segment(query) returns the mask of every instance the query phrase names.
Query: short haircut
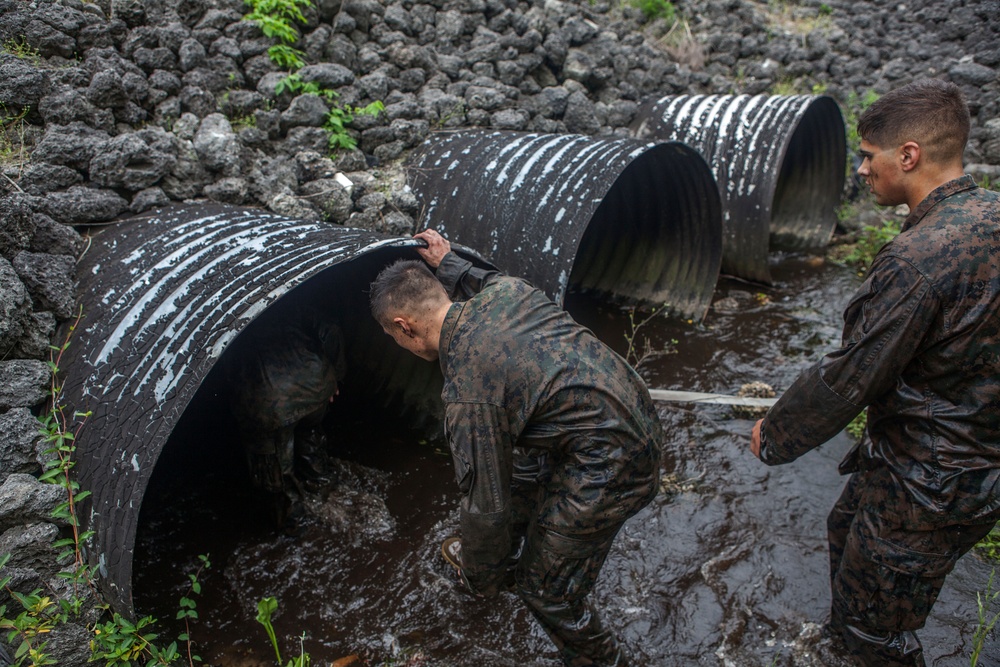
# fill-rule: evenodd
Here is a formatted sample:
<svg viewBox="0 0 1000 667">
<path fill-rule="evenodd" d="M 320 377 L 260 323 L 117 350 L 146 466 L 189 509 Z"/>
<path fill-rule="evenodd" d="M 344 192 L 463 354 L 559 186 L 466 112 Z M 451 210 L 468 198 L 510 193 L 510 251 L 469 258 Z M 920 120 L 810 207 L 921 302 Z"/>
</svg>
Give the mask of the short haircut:
<svg viewBox="0 0 1000 667">
<path fill-rule="evenodd" d="M 449 300 L 446 291 L 424 262 L 416 260 L 404 260 L 400 259 L 382 270 L 370 287 L 370 306 L 372 314 L 378 323 L 384 327 L 389 327 L 394 317 L 404 312 L 411 313 Z"/>
<path fill-rule="evenodd" d="M 905 85 L 882 96 L 861 115 L 857 128 L 861 138 L 881 148 L 897 147 L 909 141 L 917 142 L 933 162 L 944 163 L 956 160 L 961 161 L 969 135 L 971 122 L 968 106 L 960 89 L 955 84 L 935 79 L 924 79 Z"/>
</svg>

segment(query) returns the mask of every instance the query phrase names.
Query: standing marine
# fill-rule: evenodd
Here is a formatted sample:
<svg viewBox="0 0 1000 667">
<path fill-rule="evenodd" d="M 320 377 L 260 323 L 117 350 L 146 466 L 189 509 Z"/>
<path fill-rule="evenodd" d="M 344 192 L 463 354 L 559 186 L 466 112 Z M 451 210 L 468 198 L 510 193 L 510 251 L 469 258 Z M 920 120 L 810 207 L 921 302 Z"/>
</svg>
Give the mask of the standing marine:
<svg viewBox="0 0 1000 667">
<path fill-rule="evenodd" d="M 445 429 L 461 494 L 461 575 L 467 587 L 480 596 L 494 596 L 506 588 L 514 589 L 559 649 L 565 665 L 625 666 L 624 653 L 587 598 L 622 523 L 650 502 L 657 491 L 662 433 L 655 407 L 642 380 L 626 362 L 542 293 L 522 280 L 478 269 L 450 252 L 450 243 L 430 229 L 417 235 L 429 244 L 419 251 L 426 262 L 402 260 L 383 270 L 371 286 L 372 315 L 400 346 L 428 361 L 438 360 L 444 376 Z"/>
<path fill-rule="evenodd" d="M 963 170 L 963 154 L 970 128 L 969 110 L 957 86 L 937 80 L 923 80 L 901 87 L 880 98 L 858 119 L 862 164 L 858 170 L 880 205 L 910 207 L 900 234 L 878 252 L 865 281 L 845 310 L 842 346 L 805 371 L 753 429 L 750 449 L 770 466 L 791 461 L 832 438 L 867 406 L 867 437 L 842 461 L 841 472 L 852 474 L 828 518 L 832 603 L 830 628 L 840 635 L 859 664 L 871 667 L 920 666 L 925 664 L 915 631 L 923 627 L 945 579 L 959 558 L 989 533 L 1000 518 L 1000 194 L 981 189 Z"/>
</svg>

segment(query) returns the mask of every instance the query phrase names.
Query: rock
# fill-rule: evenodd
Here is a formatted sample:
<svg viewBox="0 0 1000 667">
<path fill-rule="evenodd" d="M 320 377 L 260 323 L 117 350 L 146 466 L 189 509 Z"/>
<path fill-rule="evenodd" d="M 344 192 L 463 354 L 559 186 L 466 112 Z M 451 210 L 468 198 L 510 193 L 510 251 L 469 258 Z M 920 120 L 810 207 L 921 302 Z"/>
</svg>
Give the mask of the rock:
<svg viewBox="0 0 1000 667">
<path fill-rule="evenodd" d="M 17 525 L 43 522 L 51 519 L 52 509 L 66 498 L 66 491 L 58 485 L 41 482 L 30 474 L 14 473 L 7 476 L 0 487 L 0 531 L 5 531 Z"/>
<path fill-rule="evenodd" d="M 1000 165 L 1000 118 L 995 118 L 986 122 L 984 126 L 985 131 L 982 143 L 983 147 L 983 159 L 987 162 L 996 165 Z"/>
<path fill-rule="evenodd" d="M 24 360 L 17 359 L 0 361 L 0 412 L 15 408 L 32 408 L 44 401 L 49 392 L 50 372 L 46 363 L 38 360 Z"/>
<path fill-rule="evenodd" d="M 319 211 L 308 201 L 290 194 L 281 193 L 277 195 L 268 202 L 268 208 L 276 213 L 292 218 L 303 220 L 312 220 L 317 221 L 321 219 Z"/>
<path fill-rule="evenodd" d="M 501 130 L 521 131 L 527 128 L 531 117 L 529 112 L 523 109 L 504 109 L 495 113 L 491 116 L 490 123 L 491 127 Z"/>
<path fill-rule="evenodd" d="M 234 175 L 240 172 L 241 147 L 229 121 L 225 116 L 219 113 L 213 113 L 203 119 L 193 140 L 193 145 L 200 161 L 208 170 L 222 173 L 226 175 Z"/>
<path fill-rule="evenodd" d="M 83 178 L 78 171 L 69 167 L 40 162 L 29 164 L 22 174 L 18 182 L 19 186 L 27 193 L 38 196 L 53 191 L 63 189 L 81 182 Z"/>
<path fill-rule="evenodd" d="M 96 130 L 81 122 L 77 121 L 64 126 L 55 124 L 48 125 L 44 135 L 32 154 L 33 161 L 71 167 L 83 171 L 89 168 L 90 162 L 97 153 L 103 150 L 110 138 L 107 132 Z"/>
<path fill-rule="evenodd" d="M 249 191 L 249 185 L 245 179 L 236 177 L 226 177 L 204 187 L 203 192 L 204 196 L 214 201 L 230 204 L 239 205 L 246 203 Z"/>
<path fill-rule="evenodd" d="M 140 213 L 153 208 L 168 205 L 170 200 L 161 187 L 151 187 L 136 193 L 129 206 L 129 210 L 133 213 Z"/>
<path fill-rule="evenodd" d="M 23 251 L 16 256 L 12 264 L 18 275 L 35 302 L 41 306 L 40 310 L 51 310 L 58 319 L 63 320 L 72 317 L 76 310 L 75 258 L 68 256 Z"/>
<path fill-rule="evenodd" d="M 48 76 L 44 71 L 31 66 L 15 56 L 0 52 L 0 104 L 4 105 L 8 113 L 15 112 L 25 107 L 31 108 L 36 107 L 41 98 L 48 93 L 50 82 Z"/>
<path fill-rule="evenodd" d="M 0 198 L 0 256 L 11 259 L 21 251 L 29 247 L 34 230 L 33 214 L 31 203 L 31 198 L 23 194 L 17 193 Z"/>
<path fill-rule="evenodd" d="M 600 129 L 600 123 L 596 115 L 595 106 L 586 95 L 578 91 L 569 96 L 563 120 L 569 132 L 589 135 L 596 134 Z"/>
<path fill-rule="evenodd" d="M 403 212 L 397 211 L 391 211 L 384 215 L 382 222 L 378 230 L 392 235 L 401 236 L 411 236 L 414 232 L 415 224 L 413 218 Z"/>
<path fill-rule="evenodd" d="M 322 212 L 327 220 L 340 224 L 345 223 L 349 218 L 353 205 L 349 180 L 341 174 L 339 178 L 321 178 L 307 182 L 300 189 L 300 198 L 308 201 Z"/>
<path fill-rule="evenodd" d="M 285 131 L 292 127 L 306 126 L 311 127 L 320 127 L 325 123 L 329 108 L 327 102 L 319 96 L 312 94 L 304 94 L 294 98 L 286 111 L 281 114 L 281 127 Z"/>
<path fill-rule="evenodd" d="M 301 151 L 295 155 L 295 162 L 298 180 L 301 184 L 318 179 L 329 179 L 334 177 L 339 172 L 333 161 L 329 158 L 316 151 Z"/>
<path fill-rule="evenodd" d="M 498 109 L 507 102 L 507 98 L 502 92 L 492 88 L 480 86 L 471 86 L 466 90 L 465 99 L 470 108 L 475 109 L 481 109 L 487 111 L 494 111 Z"/>
<path fill-rule="evenodd" d="M 180 90 L 179 97 L 183 109 L 192 113 L 201 118 L 203 118 L 216 113 L 218 106 L 215 96 L 209 91 L 196 86 L 186 85 Z"/>
<path fill-rule="evenodd" d="M 47 215 L 39 213 L 33 216 L 34 230 L 30 246 L 30 251 L 38 253 L 47 253 L 55 255 L 68 255 L 76 258 L 87 244 L 84 240 L 72 227 L 57 222 Z"/>
<path fill-rule="evenodd" d="M 63 192 L 49 193 L 42 202 L 43 211 L 60 223 L 72 225 L 87 224 L 112 220 L 128 208 L 128 203 L 114 191 L 78 186 L 74 186 Z"/>
<path fill-rule="evenodd" d="M 11 358 L 49 360 L 50 348 L 56 328 L 56 318 L 51 312 L 35 312 L 30 315 L 25 326 L 23 334 L 11 352 Z"/>
<path fill-rule="evenodd" d="M 32 474 L 40 471 L 40 466 L 36 458 L 36 449 L 43 439 L 39 431 L 41 425 L 28 408 L 14 408 L 0 415 L 0 465 L 0 484 L 13 474 Z"/>
<path fill-rule="evenodd" d="M 965 84 L 981 88 L 991 83 L 997 79 L 997 69 L 974 62 L 960 62 L 949 69 L 948 74 L 953 82 L 960 85 Z"/>
<path fill-rule="evenodd" d="M 50 523 L 34 523 L 23 526 L 16 526 L 9 529 L 0 536 L 0 553 L 10 553 L 12 558 L 8 562 L 8 567 L 30 569 L 42 572 L 50 571 L 55 569 L 53 554 L 51 543 L 58 537 L 58 528 Z"/>
<path fill-rule="evenodd" d="M 355 79 L 354 73 L 343 65 L 332 63 L 321 63 L 314 65 L 308 65 L 300 69 L 298 73 L 304 82 L 314 82 L 327 89 L 334 89 L 354 83 Z"/>
<path fill-rule="evenodd" d="M 94 75 L 86 92 L 87 99 L 97 107 L 106 108 L 120 108 L 125 106 L 128 99 L 128 95 L 120 75 L 113 70 L 104 70 L 98 72 Z"/>
<path fill-rule="evenodd" d="M 207 54 L 204 46 L 199 42 L 191 37 L 183 41 L 180 46 L 178 52 L 178 63 L 181 71 L 188 72 L 196 68 L 202 67 L 206 64 Z"/>
<path fill-rule="evenodd" d="M 159 128 L 149 128 L 134 133 L 120 135 L 111 139 L 100 153 L 93 158 L 90 164 L 90 174 L 93 182 L 105 187 L 120 188 L 133 192 L 147 188 L 155 184 L 172 171 L 176 161 L 176 138 Z"/>
<path fill-rule="evenodd" d="M 6 357 L 25 333 L 31 312 L 31 306 L 30 295 L 18 276 L 14 268 L 7 259 L 0 257 L 0 358 Z"/>
</svg>

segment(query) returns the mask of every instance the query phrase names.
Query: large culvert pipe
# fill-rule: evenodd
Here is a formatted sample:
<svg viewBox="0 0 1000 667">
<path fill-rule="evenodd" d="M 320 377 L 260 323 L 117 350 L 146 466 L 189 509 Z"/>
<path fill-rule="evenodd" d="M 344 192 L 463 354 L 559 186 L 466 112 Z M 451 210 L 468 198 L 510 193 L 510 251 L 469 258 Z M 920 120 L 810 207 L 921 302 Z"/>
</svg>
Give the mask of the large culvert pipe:
<svg viewBox="0 0 1000 667">
<path fill-rule="evenodd" d="M 723 272 L 751 280 L 770 282 L 767 260 L 768 248 L 801 249 L 825 246 L 836 224 L 836 210 L 843 187 L 846 165 L 846 142 L 843 118 L 835 101 L 827 96 L 682 95 L 665 97 L 642 104 L 631 129 L 638 139 L 685 142 L 699 150 L 707 160 L 719 186 L 723 209 Z"/>
<path fill-rule="evenodd" d="M 218 206 L 196 206 L 166 211 L 125 222 L 98 235 L 79 267 L 84 322 L 72 344 L 65 385 L 65 403 L 75 410 L 93 412 L 76 440 L 80 487 L 93 493 L 81 515 L 86 527 L 96 532 L 85 556 L 96 569 L 103 594 L 116 610 L 132 615 L 132 559 L 140 506 L 160 453 L 195 394 L 226 349 L 251 322 L 277 302 L 304 294 L 338 311 L 348 357 L 347 386 L 361 404 L 405 418 L 435 413 L 441 387 L 439 369 L 398 348 L 369 315 L 367 289 L 381 268 L 400 256 L 417 257 L 410 241 L 324 224 L 294 220 L 260 211 Z M 490 266 L 461 247 L 456 251 L 483 266 Z"/>
<path fill-rule="evenodd" d="M 495 131 L 460 131 L 434 134 L 411 159 L 407 178 L 424 205 L 423 222 L 451 239 L 477 249 L 506 272 L 527 278 L 560 304 L 570 288 L 591 290 L 618 300 L 670 306 L 677 314 L 700 319 L 708 307 L 721 263 L 721 210 L 716 185 L 706 163 L 691 147 L 678 143 L 655 144 L 629 139 L 601 139 L 575 135 L 532 134 Z"/>
</svg>

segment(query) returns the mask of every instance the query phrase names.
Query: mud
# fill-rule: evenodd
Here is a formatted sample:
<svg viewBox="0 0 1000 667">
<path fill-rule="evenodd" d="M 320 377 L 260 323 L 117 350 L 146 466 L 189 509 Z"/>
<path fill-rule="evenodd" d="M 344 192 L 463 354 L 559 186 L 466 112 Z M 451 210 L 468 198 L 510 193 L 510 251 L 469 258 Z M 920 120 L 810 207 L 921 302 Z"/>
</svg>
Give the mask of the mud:
<svg viewBox="0 0 1000 667">
<path fill-rule="evenodd" d="M 512 595 L 485 602 L 462 593 L 438 551 L 441 541 L 456 530 L 458 496 L 444 446 L 389 424 L 338 423 L 333 451 L 340 461 L 326 490 L 309 494 L 310 518 L 283 533 L 267 525 L 262 504 L 246 484 L 230 427 L 210 415 L 177 432 L 145 498 L 135 561 L 137 609 L 165 620 L 164 637 L 182 630 L 169 624 L 202 552 L 211 554 L 212 568 L 201 575 L 202 591 L 191 633 L 206 665 L 271 665 L 275 657 L 263 629 L 254 621 L 258 599 L 273 595 L 280 602 L 275 624 L 285 661 L 299 651 L 299 635 L 316 666 L 356 654 L 361 665 L 415 665 L 558 666 L 555 650 Z M 607 623 L 616 630 L 637 665 L 832 666 L 843 664 L 820 633 L 829 605 L 825 517 L 844 484 L 835 466 L 852 443 L 845 433 L 791 465 L 767 469 L 746 451 L 752 420 L 723 406 L 660 405 L 667 437 L 661 495 L 621 531 L 594 594 Z M 638 349 L 655 352 L 639 366 L 650 387 L 734 393 L 745 383 L 762 380 L 780 391 L 839 339 L 841 310 L 860 280 L 853 271 L 807 255 L 772 258 L 773 288 L 723 279 L 716 290 L 713 308 L 700 325 L 655 318 L 637 332 Z M 958 562 L 922 635 L 929 666 L 967 666 L 976 616 L 976 592 L 984 589 L 991 567 L 970 554 Z M 626 311 L 575 294 L 566 304 L 574 315 L 624 354 L 630 322 Z M 1000 647 L 994 636 L 979 665 L 1000 665 Z"/>
</svg>

